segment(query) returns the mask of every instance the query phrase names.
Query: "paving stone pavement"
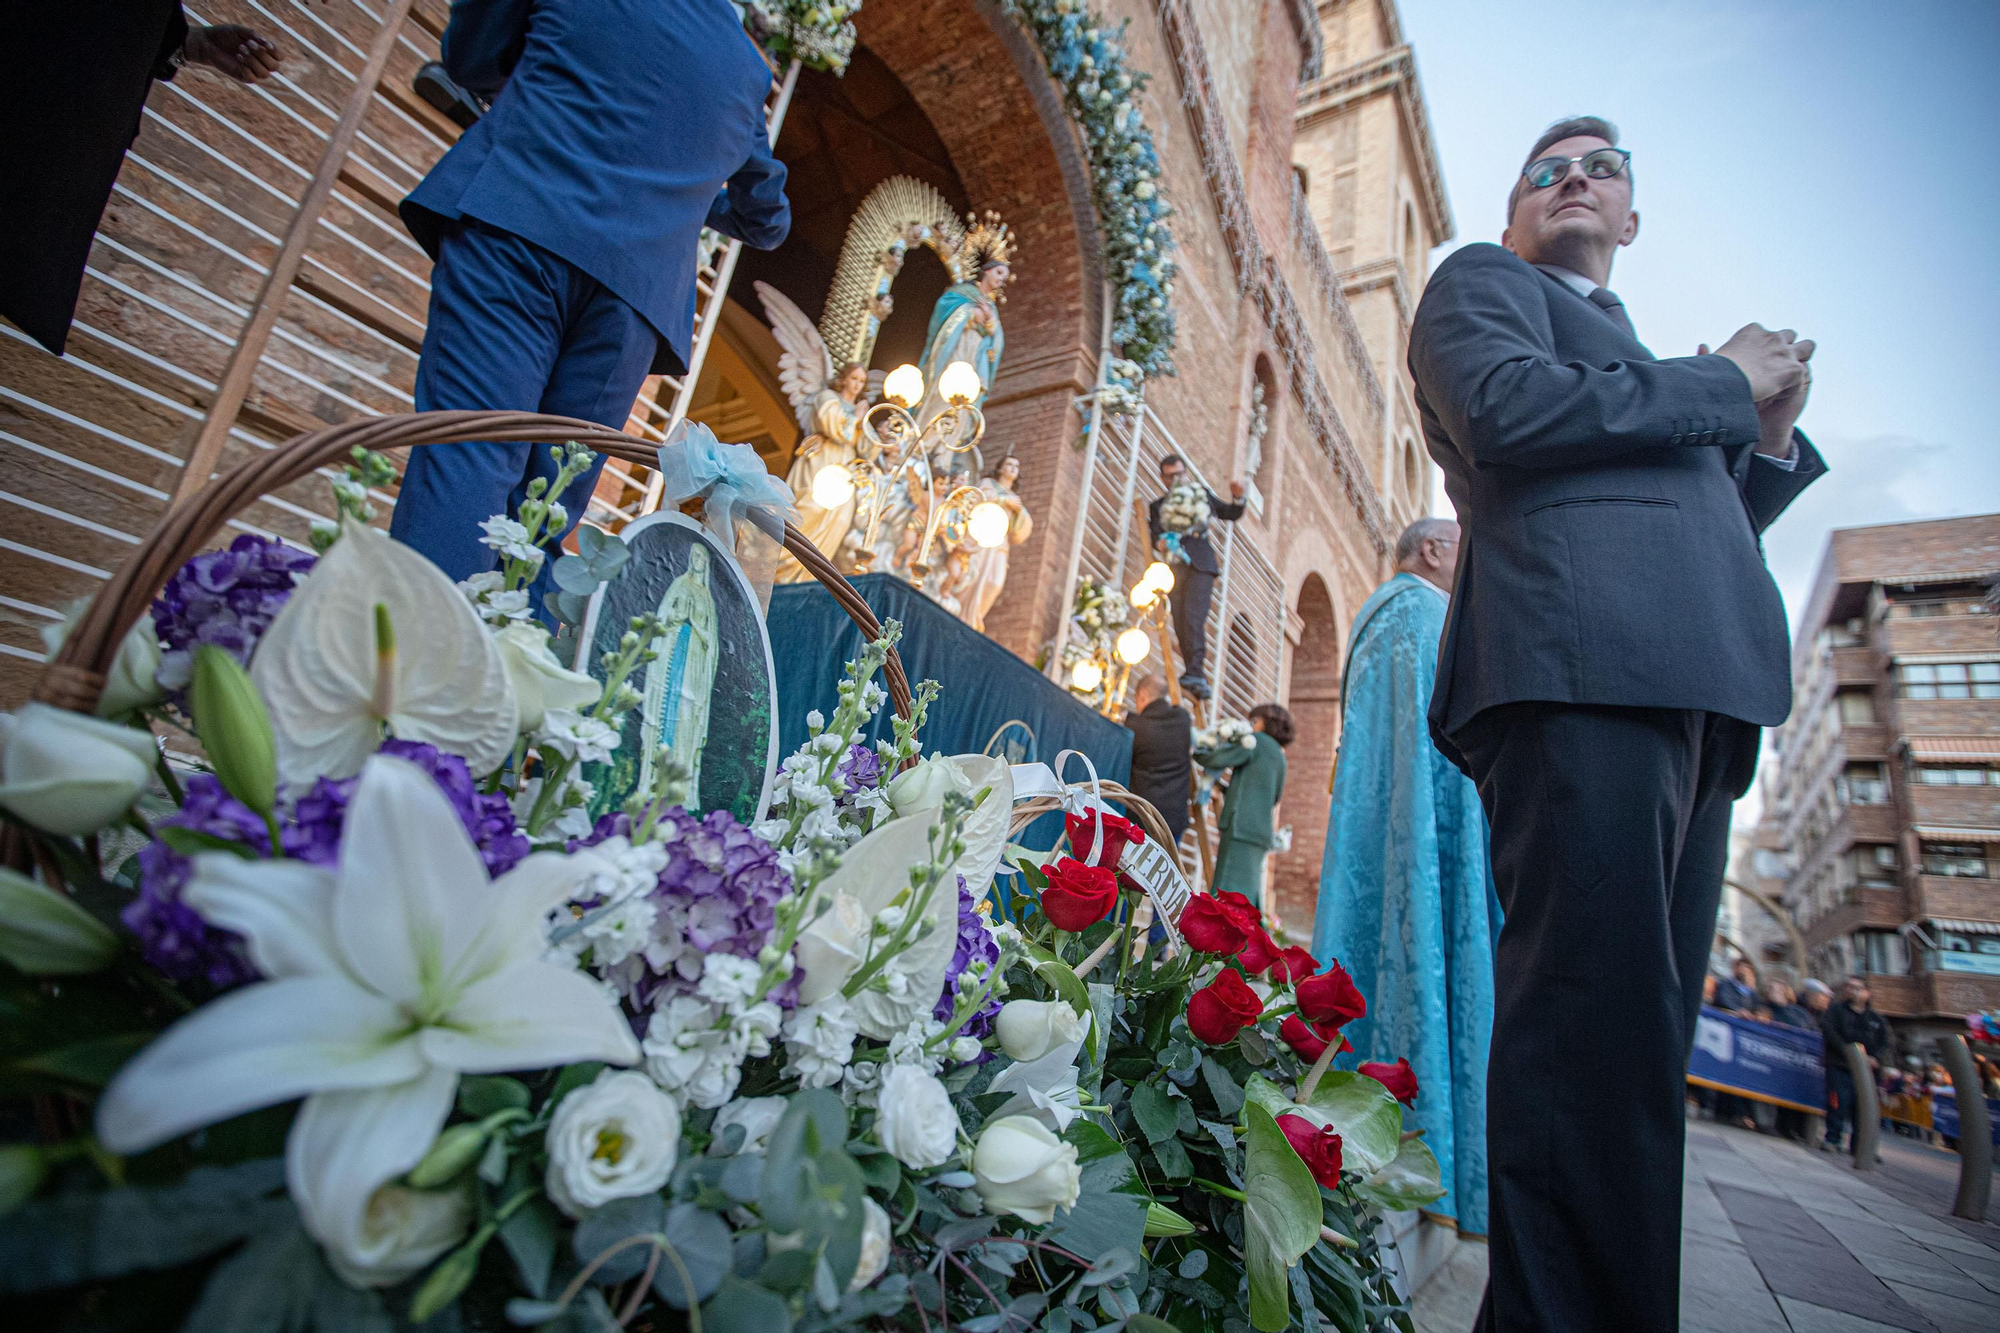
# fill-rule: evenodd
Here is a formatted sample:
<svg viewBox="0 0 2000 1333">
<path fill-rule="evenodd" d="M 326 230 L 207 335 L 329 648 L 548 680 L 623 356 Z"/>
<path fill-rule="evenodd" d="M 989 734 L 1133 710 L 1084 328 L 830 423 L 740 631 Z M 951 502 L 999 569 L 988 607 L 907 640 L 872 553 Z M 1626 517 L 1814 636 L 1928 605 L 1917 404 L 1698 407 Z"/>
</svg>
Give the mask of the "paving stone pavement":
<svg viewBox="0 0 2000 1333">
<path fill-rule="evenodd" d="M 1681 1333 L 1996 1333 L 2000 1328 L 2000 1226 L 1950 1218 L 1956 1158 L 1898 1142 L 1884 1143 L 1885 1163 L 1874 1172 L 1855 1172 L 1846 1158 L 1815 1152 L 1783 1139 L 1705 1122 L 1689 1122 L 1684 1191 Z M 1466 1333 L 1484 1281 L 1484 1246 L 1461 1246 L 1452 1263 L 1417 1294 L 1414 1316 L 1417 1333 Z"/>
</svg>

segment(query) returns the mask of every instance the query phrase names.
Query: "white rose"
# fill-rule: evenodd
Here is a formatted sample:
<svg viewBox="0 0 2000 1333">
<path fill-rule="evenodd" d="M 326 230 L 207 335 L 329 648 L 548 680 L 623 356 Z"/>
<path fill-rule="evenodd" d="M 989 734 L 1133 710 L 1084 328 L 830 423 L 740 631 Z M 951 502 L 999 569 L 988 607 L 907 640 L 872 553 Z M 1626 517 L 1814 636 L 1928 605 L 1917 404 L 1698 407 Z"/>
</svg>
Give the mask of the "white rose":
<svg viewBox="0 0 2000 1333">
<path fill-rule="evenodd" d="M 345 1282 L 356 1287 L 391 1286 L 417 1273 L 460 1242 L 470 1228 L 473 1210 L 466 1190 L 423 1191 L 392 1183 L 378 1188 L 370 1197 L 356 1235 L 322 1238 L 328 1263 Z"/>
<path fill-rule="evenodd" d="M 1060 1001 L 1013 1000 L 1004 1004 L 996 1019 L 995 1030 L 1004 1051 L 1014 1060 L 1024 1062 L 1038 1059 L 1057 1046 L 1081 1039 L 1085 1033 L 1085 1020 L 1068 1002 Z"/>
<path fill-rule="evenodd" d="M 124 814 L 149 782 L 157 748 L 150 732 L 75 713 L 45 703 L 30 702 L 13 714 L 0 714 L 0 804 L 30 823 L 58 835 L 81 836 L 111 824 Z"/>
<path fill-rule="evenodd" d="M 787 1102 L 782 1096 L 738 1098 L 718 1111 L 712 1126 L 714 1137 L 709 1149 L 711 1156 L 727 1152 L 724 1131 L 731 1125 L 742 1126 L 744 1138 L 738 1151 L 744 1153 L 761 1152 L 767 1144 L 769 1136 L 785 1112 Z"/>
<path fill-rule="evenodd" d="M 118 717 L 163 698 L 165 692 L 156 680 L 163 658 L 151 614 L 142 614 L 125 638 L 105 680 L 95 714 L 105 718 Z M 90 605 L 89 599 L 78 599 L 68 606 L 61 622 L 43 628 L 42 640 L 50 658 L 58 652 Z"/>
<path fill-rule="evenodd" d="M 643 1074 L 629 1070 L 606 1070 L 592 1083 L 569 1092 L 557 1108 L 545 1138 L 550 1159 L 544 1183 L 551 1200 L 573 1219 L 614 1199 L 651 1193 L 664 1185 L 676 1163 L 681 1133 L 681 1116 L 675 1101 Z"/>
<path fill-rule="evenodd" d="M 956 790 L 969 796 L 971 792 L 957 767 L 941 756 L 920 761 L 910 769 L 894 778 L 888 785 L 887 794 L 892 809 L 899 818 L 941 807 L 946 793 Z"/>
<path fill-rule="evenodd" d="M 917 1065 L 895 1065 L 884 1076 L 879 1094 L 880 1108 L 875 1128 L 876 1137 L 888 1151 L 909 1168 L 924 1169 L 942 1164 L 955 1153 L 961 1124 L 941 1081 Z"/>
<path fill-rule="evenodd" d="M 871 1198 L 864 1196 L 864 1226 L 856 1272 L 848 1285 L 848 1292 L 858 1292 L 877 1279 L 886 1269 L 890 1248 L 890 1219 L 884 1210 Z"/>
<path fill-rule="evenodd" d="M 1058 1207 L 1068 1210 L 1079 1197 L 1081 1172 L 1076 1147 L 1061 1140 L 1036 1118 L 1018 1115 L 1001 1118 L 986 1128 L 975 1148 L 972 1164 L 976 1189 L 990 1214 L 1010 1214 L 1039 1225 L 1052 1221 Z"/>
<path fill-rule="evenodd" d="M 859 901 L 843 892 L 835 896 L 832 906 L 802 931 L 793 949 L 802 974 L 799 987 L 799 1004 L 815 1004 L 836 994 L 861 964 L 863 944 L 871 924 Z"/>
<path fill-rule="evenodd" d="M 547 630 L 532 620 L 516 620 L 495 631 L 494 637 L 519 706 L 519 731 L 528 733 L 541 725 L 549 708 L 580 710 L 597 701 L 602 692 L 602 684 L 588 674 L 565 669 L 550 648 Z"/>
</svg>

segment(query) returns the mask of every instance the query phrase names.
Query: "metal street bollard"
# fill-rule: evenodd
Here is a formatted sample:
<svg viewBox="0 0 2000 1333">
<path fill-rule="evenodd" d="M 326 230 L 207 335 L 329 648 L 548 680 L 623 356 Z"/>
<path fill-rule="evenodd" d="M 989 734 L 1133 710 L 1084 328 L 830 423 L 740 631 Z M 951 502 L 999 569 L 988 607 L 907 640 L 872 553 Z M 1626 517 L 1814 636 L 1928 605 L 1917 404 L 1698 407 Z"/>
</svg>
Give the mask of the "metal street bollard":
<svg viewBox="0 0 2000 1333">
<path fill-rule="evenodd" d="M 1853 1122 L 1854 1169 L 1858 1171 L 1872 1170 L 1877 1163 L 1880 1110 L 1873 1071 L 1870 1067 L 1866 1050 L 1860 1043 L 1850 1043 L 1846 1048 L 1846 1055 L 1854 1091 Z"/>
<path fill-rule="evenodd" d="M 1943 1038 L 1940 1044 L 1944 1063 L 1952 1080 L 1959 1113 L 1958 1149 L 1961 1161 L 1960 1179 L 1953 1212 L 1955 1216 L 1984 1222 L 1990 1197 L 1993 1165 L 1993 1147 L 1985 1094 L 1967 1046 L 1961 1037 L 1954 1035 Z"/>
</svg>

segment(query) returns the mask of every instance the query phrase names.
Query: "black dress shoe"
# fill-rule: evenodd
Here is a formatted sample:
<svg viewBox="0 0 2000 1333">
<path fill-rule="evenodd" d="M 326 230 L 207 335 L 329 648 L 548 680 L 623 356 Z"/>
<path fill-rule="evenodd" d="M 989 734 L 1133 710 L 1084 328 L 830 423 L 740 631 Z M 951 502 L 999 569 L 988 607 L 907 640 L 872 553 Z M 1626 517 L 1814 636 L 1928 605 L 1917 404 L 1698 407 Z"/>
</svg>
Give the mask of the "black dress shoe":
<svg viewBox="0 0 2000 1333">
<path fill-rule="evenodd" d="M 413 80 L 413 88 L 424 101 L 463 128 L 470 128 L 487 110 L 489 104 L 454 81 L 439 61 L 424 63 Z"/>
<path fill-rule="evenodd" d="M 1198 699 L 1207 700 L 1211 697 L 1211 688 L 1204 677 L 1196 675 L 1190 675 L 1181 677 L 1180 684 L 1183 691 Z"/>
</svg>

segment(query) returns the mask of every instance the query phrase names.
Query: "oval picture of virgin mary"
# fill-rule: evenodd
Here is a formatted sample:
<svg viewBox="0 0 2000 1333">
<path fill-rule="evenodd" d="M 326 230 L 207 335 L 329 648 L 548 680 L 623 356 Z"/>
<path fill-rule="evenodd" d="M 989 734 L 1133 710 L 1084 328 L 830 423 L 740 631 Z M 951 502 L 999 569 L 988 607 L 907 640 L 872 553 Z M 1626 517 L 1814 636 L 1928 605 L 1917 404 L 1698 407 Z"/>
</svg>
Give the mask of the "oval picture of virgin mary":
<svg viewBox="0 0 2000 1333">
<path fill-rule="evenodd" d="M 606 654 L 614 653 L 634 617 L 651 614 L 663 628 L 652 646 L 656 656 L 626 679 L 642 700 L 626 717 L 619 745 L 607 763 L 586 765 L 584 776 L 594 786 L 588 809 L 593 818 L 619 810 L 634 792 L 651 787 L 663 757 L 692 775 L 686 807 L 696 814 L 724 810 L 746 825 L 763 817 L 777 761 L 775 678 L 768 633 L 758 602 L 740 567 L 700 524 L 677 512 L 665 511 L 640 519 L 621 531 L 631 557 L 617 577 L 594 594 L 581 637 L 585 668 L 602 681 Z"/>
</svg>

